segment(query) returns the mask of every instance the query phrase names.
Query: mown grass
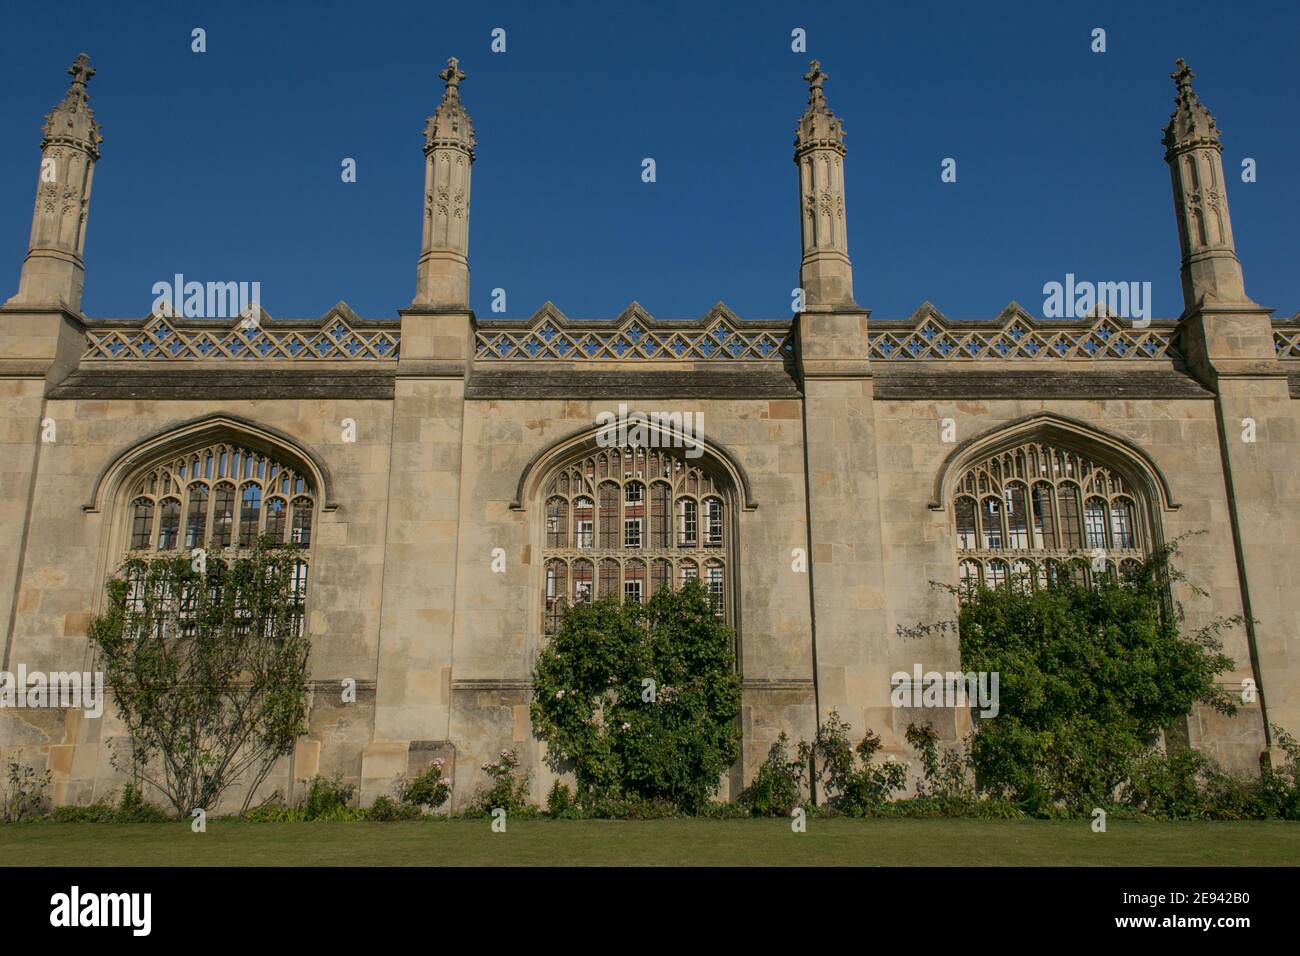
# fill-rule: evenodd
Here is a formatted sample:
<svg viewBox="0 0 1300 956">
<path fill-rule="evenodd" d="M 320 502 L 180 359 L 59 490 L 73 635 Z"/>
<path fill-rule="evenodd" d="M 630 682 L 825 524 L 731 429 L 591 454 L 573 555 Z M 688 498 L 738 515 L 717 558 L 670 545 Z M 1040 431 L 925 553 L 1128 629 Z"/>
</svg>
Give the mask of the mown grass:
<svg viewBox="0 0 1300 956">
<path fill-rule="evenodd" d="M 643 821 L 510 820 L 505 833 L 493 833 L 487 819 L 371 823 L 253 823 L 225 820 L 209 821 L 206 833 L 192 833 L 188 822 L 157 824 L 73 824 L 41 822 L 0 827 L 0 857 L 6 866 L 332 866 L 336 865 L 437 866 L 786 866 L 944 866 L 1292 866 L 1300 864 L 1300 824 L 1280 822 L 1165 822 L 1109 821 L 1106 834 L 1092 832 L 1089 821 L 810 819 L 805 833 L 792 833 L 789 821 L 670 819 Z"/>
</svg>

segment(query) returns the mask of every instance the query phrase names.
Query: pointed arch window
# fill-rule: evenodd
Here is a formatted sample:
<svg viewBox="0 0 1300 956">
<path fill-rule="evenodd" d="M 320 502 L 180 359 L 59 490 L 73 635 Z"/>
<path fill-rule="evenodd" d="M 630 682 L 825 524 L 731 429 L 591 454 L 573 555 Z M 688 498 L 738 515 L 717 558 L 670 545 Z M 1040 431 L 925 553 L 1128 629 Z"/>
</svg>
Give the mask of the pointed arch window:
<svg viewBox="0 0 1300 956">
<path fill-rule="evenodd" d="M 1018 481 L 1007 482 L 1004 498 L 1008 532 L 1007 546 L 1012 549 L 1026 549 L 1029 543 L 1027 494 L 1024 484 Z"/>
<path fill-rule="evenodd" d="M 154 502 L 151 498 L 143 497 L 135 500 L 132 506 L 132 526 L 130 548 L 134 550 L 141 550 L 148 549 L 151 545 L 154 514 Z"/>
<path fill-rule="evenodd" d="M 314 504 L 312 497 L 305 495 L 299 495 L 293 499 L 292 508 L 291 542 L 306 547 L 311 545 Z"/>
<path fill-rule="evenodd" d="M 1062 579 L 1086 584 L 1101 574 L 1128 573 L 1149 551 L 1148 506 L 1135 486 L 1120 471 L 1096 461 L 1084 452 L 1031 440 L 968 466 L 954 485 L 952 507 L 959 573 L 959 595 L 966 596 L 979 587 L 1039 588 Z M 1093 565 L 1106 569 L 1094 572 Z"/>
<path fill-rule="evenodd" d="M 705 528 L 705 534 L 704 547 L 719 548 L 723 546 L 723 506 L 721 500 L 716 497 L 709 497 L 704 500 Z"/>
<path fill-rule="evenodd" d="M 585 496 L 580 496 L 573 501 L 574 529 L 574 546 L 581 549 L 591 549 L 594 544 L 594 513 L 592 500 Z"/>
<path fill-rule="evenodd" d="M 597 596 L 599 600 L 606 600 L 617 594 L 620 572 L 619 562 L 610 558 L 600 560 Z"/>
<path fill-rule="evenodd" d="M 1003 517 L 1002 502 L 998 496 L 988 496 L 983 499 L 980 511 L 980 526 L 983 533 L 983 547 L 990 550 L 1000 549 L 1003 545 Z"/>
<path fill-rule="evenodd" d="M 695 580 L 699 578 L 699 570 L 698 565 L 694 560 L 686 559 L 679 563 L 680 586 L 684 586 L 689 580 Z"/>
<path fill-rule="evenodd" d="M 667 587 L 671 587 L 672 579 L 672 566 L 671 561 L 664 559 L 656 559 L 651 562 L 650 596 Z"/>
<path fill-rule="evenodd" d="M 646 574 L 644 562 L 637 559 L 630 559 L 623 566 L 624 580 L 624 587 L 623 594 L 624 600 L 633 603 L 642 603 L 644 595 L 645 579 Z"/>
<path fill-rule="evenodd" d="M 215 489 L 212 543 L 216 548 L 227 548 L 232 546 L 233 540 L 235 488 L 233 484 L 226 482 L 217 482 Z"/>
<path fill-rule="evenodd" d="M 1130 550 L 1136 548 L 1135 519 L 1135 507 L 1132 500 L 1123 496 L 1118 496 L 1111 501 L 1111 526 L 1112 546 L 1118 550 Z"/>
<path fill-rule="evenodd" d="M 239 548 L 244 549 L 251 549 L 255 544 L 260 528 L 260 518 L 262 494 L 262 487 L 255 482 L 250 481 L 244 484 L 241 491 L 241 503 L 239 521 Z"/>
<path fill-rule="evenodd" d="M 1107 528 L 1108 506 L 1106 500 L 1098 497 L 1090 497 L 1086 503 L 1085 512 L 1085 534 L 1086 546 L 1090 549 L 1105 549 L 1107 545 Z"/>
<path fill-rule="evenodd" d="M 545 610 L 547 622 L 547 631 L 554 630 L 558 625 L 563 609 L 566 605 L 567 589 L 567 566 L 564 561 L 552 559 L 546 563 L 546 579 Z"/>
<path fill-rule="evenodd" d="M 284 498 L 278 496 L 267 499 L 265 525 L 265 532 L 274 543 L 283 543 L 285 539 L 285 532 L 288 509 L 288 505 Z"/>
<path fill-rule="evenodd" d="M 548 634 L 558 628 L 564 606 L 603 598 L 643 603 L 664 588 L 680 587 L 685 580 L 699 578 L 719 616 L 730 620 L 731 542 L 729 521 L 733 490 L 707 467 L 685 457 L 680 449 L 627 448 L 592 451 L 558 468 L 542 485 L 543 543 L 543 620 Z"/>
<path fill-rule="evenodd" d="M 599 488 L 599 511 L 598 515 L 599 545 L 600 550 L 617 549 L 620 530 L 618 519 L 619 501 L 619 486 L 613 482 L 602 482 Z"/>
<path fill-rule="evenodd" d="M 573 603 L 586 603 L 592 601 L 593 568 L 592 563 L 584 558 L 573 562 L 572 568 L 573 572 Z"/>
<path fill-rule="evenodd" d="M 204 482 L 191 482 L 189 489 L 189 498 L 186 519 L 185 544 L 186 549 L 202 548 L 206 546 L 207 517 L 209 489 Z"/>
<path fill-rule="evenodd" d="M 706 563 L 705 572 L 705 586 L 715 614 L 721 617 L 725 616 L 725 594 L 724 569 L 720 562 L 711 560 Z"/>
<path fill-rule="evenodd" d="M 180 522 L 181 504 L 179 499 L 172 497 L 165 497 L 160 504 L 160 516 L 157 548 L 161 551 L 168 551 L 173 550 L 177 547 Z"/>
<path fill-rule="evenodd" d="M 963 495 L 956 498 L 955 509 L 956 527 L 959 547 L 963 549 L 973 549 L 977 547 L 976 540 L 976 505 L 975 498 Z"/>
<path fill-rule="evenodd" d="M 127 550 L 139 558 L 155 553 L 212 548 L 242 552 L 251 550 L 263 533 L 279 544 L 288 539 L 305 547 L 310 546 L 317 494 L 310 479 L 269 454 L 231 442 L 221 442 L 180 454 L 148 467 L 127 482 L 129 503 L 126 534 Z M 301 568 L 295 571 L 295 591 L 305 594 L 310 554 L 304 551 Z"/>
<path fill-rule="evenodd" d="M 218 549 L 227 559 L 251 552 L 263 534 L 275 543 L 297 540 L 305 549 L 294 557 L 289 599 L 299 610 L 299 627 L 304 625 L 311 556 L 309 549 L 318 494 L 312 480 L 267 452 L 225 440 L 161 458 L 124 480 L 125 519 L 122 540 L 130 557 L 141 558 L 186 555 L 196 549 Z M 179 624 L 182 633 L 192 633 L 194 622 L 186 623 L 185 608 L 193 604 L 193 595 L 183 591 L 177 596 L 182 613 Z M 236 627 L 247 630 L 251 625 L 253 610 L 237 607 Z M 143 578 L 131 579 L 128 600 L 137 603 L 142 600 Z M 210 588 L 220 590 L 219 578 L 209 577 Z"/>
<path fill-rule="evenodd" d="M 567 545 L 568 501 L 560 496 L 548 499 L 546 506 L 546 548 L 562 548 Z"/>
<path fill-rule="evenodd" d="M 684 548 L 694 548 L 697 543 L 698 519 L 698 502 L 693 498 L 679 498 L 678 503 L 678 517 L 679 521 L 678 546 Z"/>
<path fill-rule="evenodd" d="M 672 546 L 671 514 L 672 510 L 672 487 L 667 481 L 656 481 L 651 486 L 650 515 L 650 537 L 649 548 L 664 549 Z"/>
<path fill-rule="evenodd" d="M 1031 507 L 1033 518 L 1033 548 L 1051 550 L 1057 547 L 1056 525 L 1055 520 L 1056 509 L 1054 488 L 1051 483 L 1039 481 L 1034 484 L 1031 501 Z"/>
</svg>

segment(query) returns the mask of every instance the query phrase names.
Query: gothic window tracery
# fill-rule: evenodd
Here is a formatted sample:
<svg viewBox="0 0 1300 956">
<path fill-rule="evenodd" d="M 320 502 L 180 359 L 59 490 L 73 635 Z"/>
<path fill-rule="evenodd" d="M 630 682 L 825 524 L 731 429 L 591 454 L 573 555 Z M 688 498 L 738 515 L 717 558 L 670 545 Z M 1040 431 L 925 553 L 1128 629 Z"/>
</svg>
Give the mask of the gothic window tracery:
<svg viewBox="0 0 1300 956">
<path fill-rule="evenodd" d="M 1032 589 L 1062 578 L 1085 584 L 1101 573 L 1112 575 L 1133 569 L 1145 556 L 1150 547 L 1139 493 L 1120 473 L 1081 452 L 1039 441 L 1028 441 L 968 466 L 958 479 L 952 499 L 959 567 L 959 588 L 964 596 L 978 587 Z"/>
<path fill-rule="evenodd" d="M 317 494 L 310 478 L 266 453 L 232 442 L 220 442 L 169 457 L 135 476 L 128 484 L 127 513 L 127 556 L 146 559 L 187 554 L 195 549 L 228 551 L 233 558 L 251 550 L 263 534 L 274 543 L 294 543 L 304 548 L 295 560 L 294 593 L 305 601 Z"/>
<path fill-rule="evenodd" d="M 725 598 L 731 565 L 727 488 L 706 469 L 685 458 L 682 449 L 602 448 L 556 470 L 544 486 L 543 501 L 544 630 L 553 634 L 567 605 L 608 598 L 644 603 L 664 587 L 679 587 L 690 578 L 700 579 L 719 617 L 727 619 L 731 613 Z"/>
</svg>

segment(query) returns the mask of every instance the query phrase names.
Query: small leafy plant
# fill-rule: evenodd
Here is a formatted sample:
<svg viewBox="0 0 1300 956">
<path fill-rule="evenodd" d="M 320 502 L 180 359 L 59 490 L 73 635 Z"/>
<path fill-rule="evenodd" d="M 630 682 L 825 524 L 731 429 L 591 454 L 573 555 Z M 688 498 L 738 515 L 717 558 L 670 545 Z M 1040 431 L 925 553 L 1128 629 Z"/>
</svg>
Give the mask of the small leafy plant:
<svg viewBox="0 0 1300 956">
<path fill-rule="evenodd" d="M 769 750 L 767 757 L 759 768 L 751 785 L 742 792 L 739 802 L 752 816 L 789 816 L 800 803 L 806 788 L 808 765 L 807 761 L 798 757 L 790 759 L 788 736 L 782 731 Z"/>
<path fill-rule="evenodd" d="M 47 793 L 51 776 L 48 770 L 39 772 L 14 760 L 9 760 L 7 767 L 7 785 L 0 808 L 0 815 L 5 823 L 18 823 L 41 816 L 47 802 Z"/>
<path fill-rule="evenodd" d="M 869 730 L 855 747 L 849 743 L 850 726 L 833 710 L 818 731 L 813 744 L 800 743 L 800 762 L 815 758 L 819 767 L 817 778 L 826 793 L 828 806 L 836 812 L 854 816 L 866 815 L 881 807 L 896 792 L 904 788 L 906 781 L 905 765 L 888 758 L 880 764 L 875 764 L 875 757 L 883 745 L 880 736 Z"/>
<path fill-rule="evenodd" d="M 486 761 L 482 766 L 492 782 L 479 792 L 474 802 L 474 808 L 479 814 L 488 815 L 497 808 L 504 809 L 509 814 L 518 814 L 526 810 L 529 785 L 529 774 L 519 771 L 519 758 L 516 750 L 502 750 L 498 761 Z"/>
<path fill-rule="evenodd" d="M 437 809 L 447 801 L 451 791 L 451 781 L 444 773 L 445 762 L 443 758 L 436 758 L 428 769 L 423 773 L 410 780 L 399 782 L 397 793 L 398 800 L 403 804 L 417 808 Z"/>
</svg>

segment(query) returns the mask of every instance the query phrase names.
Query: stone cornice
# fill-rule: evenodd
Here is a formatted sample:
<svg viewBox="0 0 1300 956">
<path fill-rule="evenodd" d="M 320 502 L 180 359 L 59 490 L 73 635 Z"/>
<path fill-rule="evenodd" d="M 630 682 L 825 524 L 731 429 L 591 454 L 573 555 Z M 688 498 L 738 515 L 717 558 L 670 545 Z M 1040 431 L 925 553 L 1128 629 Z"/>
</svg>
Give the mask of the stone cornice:
<svg viewBox="0 0 1300 956">
<path fill-rule="evenodd" d="M 394 393 L 395 363 L 383 368 L 338 367 L 329 363 L 315 363 L 274 369 L 243 367 L 127 367 L 94 367 L 105 363 L 85 363 L 47 391 L 51 400 L 293 400 L 320 398 L 360 400 L 392 400 Z"/>
<path fill-rule="evenodd" d="M 560 364 L 546 367 L 476 367 L 469 376 L 465 394 L 466 399 L 498 400 L 595 399 L 614 397 L 621 399 L 787 399 L 801 397 L 798 383 L 781 364 L 738 368 L 701 363 L 687 368 L 657 368 L 652 371 L 641 368 L 605 369 Z"/>
<path fill-rule="evenodd" d="M 1095 370 L 1077 363 L 1051 363 L 1051 367 L 1034 369 L 964 365 L 935 362 L 919 362 L 906 365 L 875 365 L 873 371 L 873 394 L 876 401 L 946 399 L 956 400 L 1057 399 L 1065 400 L 1082 399 L 1209 399 L 1214 395 L 1187 373 L 1153 363 Z"/>
</svg>

